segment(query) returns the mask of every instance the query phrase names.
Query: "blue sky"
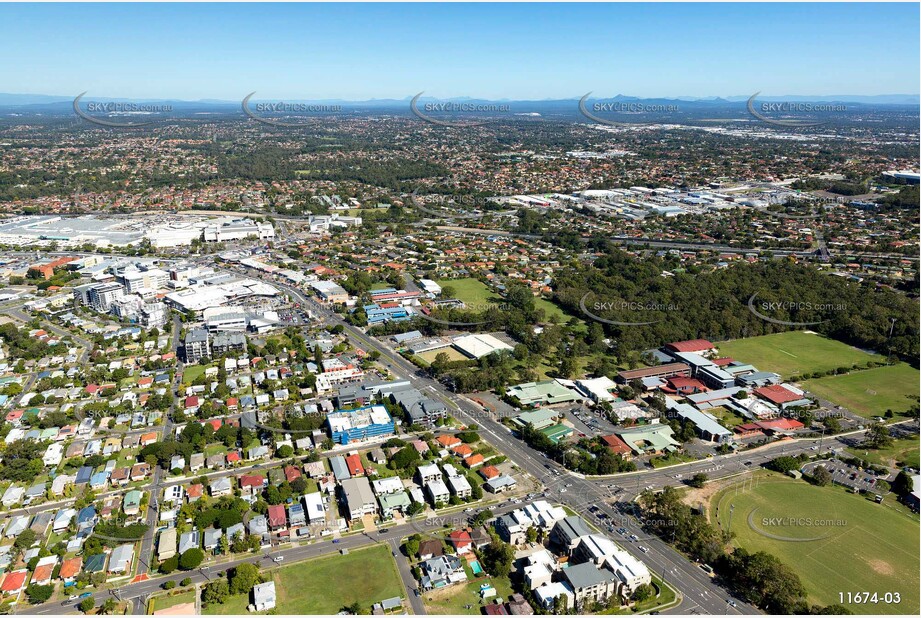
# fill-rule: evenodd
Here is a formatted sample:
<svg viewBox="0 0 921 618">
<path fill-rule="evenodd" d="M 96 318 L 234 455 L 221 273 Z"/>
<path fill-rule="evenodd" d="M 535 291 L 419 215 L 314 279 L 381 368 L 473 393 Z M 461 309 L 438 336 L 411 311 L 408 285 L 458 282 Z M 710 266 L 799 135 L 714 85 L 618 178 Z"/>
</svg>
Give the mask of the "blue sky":
<svg viewBox="0 0 921 618">
<path fill-rule="evenodd" d="M 735 96 L 761 91 L 766 95 L 911 94 L 919 93 L 919 5 L 915 4 L 813 4 L 440 4 L 316 4 L 0 5 L 0 92 L 69 95 L 88 90 L 92 95 L 131 98 L 238 99 L 252 91 L 265 98 L 326 99 L 403 98 L 424 90 L 427 96 L 529 99 L 574 97 L 592 90 L 596 96 Z"/>
</svg>

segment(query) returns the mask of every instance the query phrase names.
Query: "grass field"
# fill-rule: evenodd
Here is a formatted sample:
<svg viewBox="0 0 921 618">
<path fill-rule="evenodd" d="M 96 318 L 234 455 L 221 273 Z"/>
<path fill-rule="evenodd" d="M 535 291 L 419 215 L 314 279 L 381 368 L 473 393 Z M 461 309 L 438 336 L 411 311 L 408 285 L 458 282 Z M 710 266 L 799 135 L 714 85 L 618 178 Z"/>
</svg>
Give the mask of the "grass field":
<svg viewBox="0 0 921 618">
<path fill-rule="evenodd" d="M 793 378 L 804 373 L 829 370 L 843 366 L 850 367 L 855 363 L 862 365 L 871 360 L 883 360 L 883 356 L 873 355 L 848 345 L 819 335 L 801 331 L 788 332 L 723 342 L 718 344 L 720 356 L 728 356 L 745 363 L 752 364 L 760 370 L 775 372 L 786 378 Z"/>
<path fill-rule="evenodd" d="M 758 474 L 754 488 L 743 491 L 738 484 L 716 494 L 711 501 L 711 515 L 725 529 L 729 526 L 730 505 L 734 505 L 731 528 L 736 535 L 733 543 L 753 552 L 762 550 L 777 556 L 799 575 L 807 591 L 810 603 L 824 605 L 840 603 L 839 592 L 899 592 L 902 600 L 899 605 L 847 606 L 855 613 L 917 614 L 919 609 L 919 579 L 917 563 L 919 553 L 918 518 L 889 496 L 883 504 L 877 504 L 867 499 L 847 492 L 841 487 L 818 487 L 777 474 Z"/>
<path fill-rule="evenodd" d="M 737 426 L 749 421 L 737 413 L 721 406 L 718 406 L 713 408 L 708 409 L 707 413 L 711 414 L 717 418 L 723 426 L 729 429 L 732 429 Z"/>
<path fill-rule="evenodd" d="M 845 449 L 852 455 L 869 461 L 875 464 L 885 465 L 891 467 L 906 466 L 918 469 L 921 465 L 921 457 L 919 457 L 919 437 L 894 440 L 891 446 L 884 448 L 871 450 L 855 448 Z"/>
<path fill-rule="evenodd" d="M 369 614 L 372 604 L 388 598 L 404 596 L 402 583 L 388 546 L 375 546 L 370 548 L 352 551 L 346 555 L 332 555 L 285 567 L 270 572 L 276 586 L 278 614 L 303 615 L 333 615 L 357 601 Z M 247 614 L 245 606 L 249 601 L 247 595 L 235 595 L 224 604 L 204 609 L 204 614 Z"/>
<path fill-rule="evenodd" d="M 480 311 L 484 310 L 487 303 L 501 303 L 500 297 L 479 280 L 472 278 L 465 278 L 461 279 L 445 279 L 436 281 L 442 288 L 450 286 L 454 289 L 454 297 L 462 301 L 473 309 Z"/>
<path fill-rule="evenodd" d="M 493 599 L 480 600 L 480 584 L 489 583 L 496 589 L 498 598 L 507 599 L 513 592 L 510 581 L 506 576 L 501 578 L 484 576 L 474 577 L 467 563 L 463 564 L 469 580 L 466 584 L 461 584 L 425 592 L 423 598 L 426 609 L 430 614 L 471 615 L 482 615 L 482 605 L 491 603 Z"/>
<path fill-rule="evenodd" d="M 905 363 L 853 372 L 852 373 L 804 381 L 803 386 L 812 393 L 835 403 L 865 417 L 881 416 L 889 409 L 896 413 L 906 411 L 917 401 L 920 372 Z"/>
<path fill-rule="evenodd" d="M 182 382 L 186 384 L 191 384 L 194 380 L 203 375 L 207 367 L 202 365 L 193 365 L 185 368 L 183 372 Z"/>
<path fill-rule="evenodd" d="M 460 361 L 469 360 L 467 356 L 452 347 L 448 347 L 435 350 L 426 351 L 416 355 L 419 358 L 430 364 L 435 361 L 435 359 L 440 353 L 446 353 L 451 361 Z"/>
<path fill-rule="evenodd" d="M 166 609 L 178 605 L 186 603 L 195 603 L 195 589 L 190 589 L 174 595 L 160 595 L 151 598 L 148 604 L 148 613 L 151 614 L 155 611 Z"/>
</svg>

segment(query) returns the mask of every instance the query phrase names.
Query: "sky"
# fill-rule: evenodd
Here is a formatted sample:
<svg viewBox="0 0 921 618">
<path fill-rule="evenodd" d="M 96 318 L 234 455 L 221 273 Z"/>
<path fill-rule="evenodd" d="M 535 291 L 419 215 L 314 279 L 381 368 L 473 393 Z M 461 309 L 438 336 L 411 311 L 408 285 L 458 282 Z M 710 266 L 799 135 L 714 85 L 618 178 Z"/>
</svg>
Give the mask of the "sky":
<svg viewBox="0 0 921 618">
<path fill-rule="evenodd" d="M 712 4 L 125 4 L 0 4 L 0 93 L 75 95 L 84 91 L 102 97 L 199 100 L 208 99 L 238 100 L 253 90 L 266 99 L 403 99 L 425 90 L 426 96 L 524 100 L 579 97 L 589 91 L 602 98 L 619 94 L 642 97 L 727 96 L 834 95 L 919 94 L 919 7 L 918 3 Z"/>
</svg>

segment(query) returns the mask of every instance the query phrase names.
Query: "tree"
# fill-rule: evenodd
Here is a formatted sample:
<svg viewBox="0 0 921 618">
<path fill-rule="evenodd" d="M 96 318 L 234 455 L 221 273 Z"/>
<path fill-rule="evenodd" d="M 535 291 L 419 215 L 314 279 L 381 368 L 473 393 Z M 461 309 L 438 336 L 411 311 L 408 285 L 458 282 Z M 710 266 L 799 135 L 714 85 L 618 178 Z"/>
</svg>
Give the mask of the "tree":
<svg viewBox="0 0 921 618">
<path fill-rule="evenodd" d="M 95 606 L 95 600 L 93 596 L 89 596 L 79 603 L 78 608 L 85 613 L 89 613 Z"/>
<path fill-rule="evenodd" d="M 798 458 L 788 456 L 781 456 L 769 461 L 766 465 L 766 467 L 777 472 L 786 473 L 793 470 L 798 470 L 801 464 Z"/>
<path fill-rule="evenodd" d="M 191 577 L 186 577 L 180 581 L 180 586 L 184 586 L 183 587 L 191 585 L 192 581 Z"/>
<path fill-rule="evenodd" d="M 655 592 L 654 588 L 648 584 L 642 584 L 635 590 L 632 596 L 633 600 L 637 602 L 641 602 L 646 600 L 654 596 Z"/>
<path fill-rule="evenodd" d="M 103 603 L 100 609 L 100 614 L 107 615 L 113 613 L 116 607 L 116 602 L 114 598 L 108 597 Z"/>
<path fill-rule="evenodd" d="M 725 564 L 721 571 L 725 573 L 731 573 L 730 585 L 741 598 L 762 608 L 773 614 L 791 614 L 803 603 L 806 592 L 799 577 L 786 565 L 774 556 L 764 552 L 750 553 L 740 548 L 725 558 Z"/>
<path fill-rule="evenodd" d="M 405 549 L 408 557 L 413 558 L 411 557 L 417 556 L 419 551 L 421 542 L 421 538 L 419 534 L 415 534 L 410 536 L 405 543 Z"/>
<path fill-rule="evenodd" d="M 694 475 L 687 483 L 692 487 L 697 488 L 701 488 L 710 479 L 706 473 L 701 472 Z"/>
<path fill-rule="evenodd" d="M 484 569 L 493 576 L 498 577 L 504 577 L 509 575 L 514 557 L 515 552 L 513 547 L 497 538 L 494 538 L 482 551 L 482 561 Z"/>
<path fill-rule="evenodd" d="M 913 491 L 913 483 L 911 475 L 903 470 L 898 473 L 891 487 L 892 491 L 900 496 L 905 496 Z"/>
<path fill-rule="evenodd" d="M 892 445 L 893 440 L 888 427 L 882 423 L 873 423 L 866 429 L 864 445 L 868 448 L 878 449 Z"/>
<path fill-rule="evenodd" d="M 288 445 L 283 445 L 277 450 L 276 455 L 278 457 L 284 459 L 291 457 L 295 453 L 292 447 Z"/>
<path fill-rule="evenodd" d="M 813 482 L 819 486 L 824 486 L 829 484 L 832 480 L 832 476 L 825 466 L 820 465 L 815 467 L 811 476 Z"/>
<path fill-rule="evenodd" d="M 159 571 L 164 574 L 169 574 L 175 571 L 179 566 L 179 556 L 174 555 L 170 558 L 165 560 L 161 563 L 159 567 Z"/>
<path fill-rule="evenodd" d="M 41 585 L 31 584 L 25 589 L 30 603 L 35 604 L 40 604 L 48 601 L 54 592 L 54 585 Z"/>
<path fill-rule="evenodd" d="M 175 588 L 177 583 L 173 580 L 168 580 L 162 584 L 163 589 L 166 590 L 171 590 Z"/>
<path fill-rule="evenodd" d="M 179 561 L 179 567 L 183 570 L 192 570 L 198 568 L 204 560 L 204 554 L 202 550 L 197 548 L 190 548 L 181 554 Z"/>
<path fill-rule="evenodd" d="M 234 568 L 229 578 L 229 585 L 231 594 L 239 594 L 248 593 L 256 584 L 260 583 L 260 577 L 258 567 L 250 563 L 243 563 Z"/>
<path fill-rule="evenodd" d="M 206 604 L 222 604 L 229 595 L 230 591 L 228 582 L 224 579 L 215 579 L 206 585 L 202 593 L 202 602 Z"/>
</svg>

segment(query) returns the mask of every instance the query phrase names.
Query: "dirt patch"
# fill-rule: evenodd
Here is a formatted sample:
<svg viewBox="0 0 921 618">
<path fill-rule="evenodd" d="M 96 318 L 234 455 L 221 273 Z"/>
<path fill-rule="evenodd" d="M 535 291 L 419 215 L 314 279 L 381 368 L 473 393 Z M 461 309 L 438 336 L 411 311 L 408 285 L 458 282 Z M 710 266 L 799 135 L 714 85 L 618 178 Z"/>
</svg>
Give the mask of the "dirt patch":
<svg viewBox="0 0 921 618">
<path fill-rule="evenodd" d="M 697 508 L 702 504 L 704 505 L 707 518 L 710 519 L 710 505 L 713 497 L 722 490 L 729 486 L 739 482 L 739 478 L 727 478 L 708 482 L 701 488 L 690 488 L 689 486 L 682 496 L 682 501 L 693 508 Z"/>
<path fill-rule="evenodd" d="M 888 563 L 882 560 L 876 559 L 867 562 L 874 572 L 881 575 L 890 576 L 894 574 L 894 570 L 892 566 Z"/>
<path fill-rule="evenodd" d="M 433 589 L 424 593 L 427 600 L 435 602 L 441 601 L 452 598 L 464 590 L 466 582 Z"/>
</svg>

